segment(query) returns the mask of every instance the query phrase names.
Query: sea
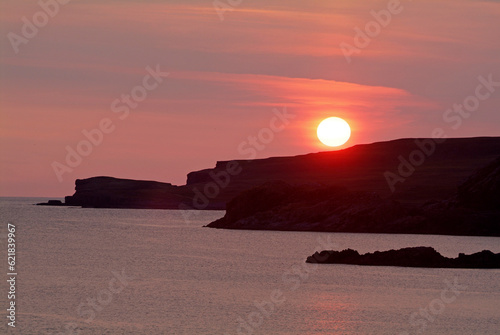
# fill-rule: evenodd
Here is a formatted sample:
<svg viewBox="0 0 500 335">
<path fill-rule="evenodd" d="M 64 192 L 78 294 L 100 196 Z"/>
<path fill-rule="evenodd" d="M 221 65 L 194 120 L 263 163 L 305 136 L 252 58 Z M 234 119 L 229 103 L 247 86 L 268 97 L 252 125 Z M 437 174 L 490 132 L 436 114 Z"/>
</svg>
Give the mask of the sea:
<svg viewBox="0 0 500 335">
<path fill-rule="evenodd" d="M 203 226 L 224 215 L 224 211 L 197 211 L 106 209 L 33 206 L 48 199 L 22 198 L 0 198 L 0 234 L 3 278 L 0 288 L 1 334 L 319 334 L 483 334 L 500 334 L 500 269 L 443 269 L 314 264 L 305 263 L 306 258 L 319 249 L 341 250 L 351 248 L 363 253 L 415 246 L 430 246 L 448 257 L 488 250 L 500 253 L 500 238 L 496 237 L 257 231 L 211 229 Z M 9 253 L 15 257 L 14 267 L 9 269 Z"/>
</svg>

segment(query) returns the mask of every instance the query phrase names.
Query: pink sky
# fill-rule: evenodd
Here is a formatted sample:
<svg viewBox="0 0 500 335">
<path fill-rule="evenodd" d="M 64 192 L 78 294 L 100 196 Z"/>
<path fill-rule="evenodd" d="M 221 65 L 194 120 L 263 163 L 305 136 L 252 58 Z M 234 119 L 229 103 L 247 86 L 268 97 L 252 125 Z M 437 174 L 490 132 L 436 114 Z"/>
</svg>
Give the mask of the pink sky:
<svg viewBox="0 0 500 335">
<path fill-rule="evenodd" d="M 343 117 L 352 126 L 352 137 L 342 148 L 358 144 L 407 137 L 430 137 L 434 128 L 442 127 L 449 137 L 500 136 L 500 88 L 480 104 L 479 108 L 456 129 L 443 120 L 443 112 L 476 92 L 479 75 L 500 80 L 500 1 L 401 1 L 400 10 L 348 63 L 340 47 L 340 43 L 354 44 L 355 27 L 361 28 L 374 19 L 370 12 L 387 9 L 389 1 L 304 1 L 244 0 L 232 10 L 224 12 L 222 21 L 210 1 L 74 1 L 59 6 L 57 13 L 15 52 L 8 33 L 22 36 L 23 16 L 31 21 L 41 9 L 39 2 L 7 0 L 0 3 L 1 34 L 0 57 L 0 173 L 0 196 L 65 196 L 73 193 L 75 179 L 103 175 L 184 184 L 188 172 L 214 166 L 217 160 L 245 159 L 239 147 L 269 125 L 276 111 L 285 109 L 295 117 L 258 152 L 258 157 L 283 156 L 330 150 L 315 138 L 315 128 L 322 119 L 331 116 Z M 81 131 L 95 129 L 103 119 L 110 119 L 113 127 L 80 163 L 57 178 L 52 162 L 65 163 L 67 146 L 74 148 L 85 138 Z M 158 67 L 169 74 L 123 119 L 110 107 L 113 102 L 143 83 L 147 70 Z"/>
</svg>

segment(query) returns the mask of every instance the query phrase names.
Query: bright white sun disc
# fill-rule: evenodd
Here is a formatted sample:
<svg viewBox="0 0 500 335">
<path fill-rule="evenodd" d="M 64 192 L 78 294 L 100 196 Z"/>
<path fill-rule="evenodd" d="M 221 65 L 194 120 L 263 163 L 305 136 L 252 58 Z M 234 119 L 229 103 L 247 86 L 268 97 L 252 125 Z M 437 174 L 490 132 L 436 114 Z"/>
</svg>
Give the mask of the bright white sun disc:
<svg viewBox="0 0 500 335">
<path fill-rule="evenodd" d="M 325 145 L 333 147 L 340 146 L 346 143 L 350 137 L 351 133 L 351 130 L 348 123 L 344 120 L 340 118 L 336 117 L 330 117 L 323 120 L 319 125 L 317 129 L 317 135 L 320 141 Z"/>
</svg>

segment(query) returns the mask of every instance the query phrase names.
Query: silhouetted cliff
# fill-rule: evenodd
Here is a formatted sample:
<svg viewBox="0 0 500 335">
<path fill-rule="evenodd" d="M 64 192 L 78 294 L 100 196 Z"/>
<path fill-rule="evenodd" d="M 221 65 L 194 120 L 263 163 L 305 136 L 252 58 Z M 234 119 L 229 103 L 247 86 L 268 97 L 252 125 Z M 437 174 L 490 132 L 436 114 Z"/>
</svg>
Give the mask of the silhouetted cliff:
<svg viewBox="0 0 500 335">
<path fill-rule="evenodd" d="M 95 177 L 76 181 L 75 194 L 67 197 L 65 205 L 108 208 L 225 209 L 226 203 L 244 191 L 270 181 L 283 180 L 291 184 L 314 184 L 326 187 L 340 185 L 352 192 L 375 193 L 389 205 L 393 200 L 403 204 L 416 204 L 421 205 L 430 200 L 442 201 L 456 194 L 456 186 L 477 169 L 496 158 L 500 152 L 500 137 L 472 138 L 447 139 L 444 143 L 437 143 L 432 139 L 405 139 L 355 146 L 342 150 L 316 153 L 291 157 L 277 157 L 265 159 L 228 161 L 217 162 L 216 168 L 188 173 L 187 185 L 177 186 L 166 183 L 120 179 L 109 177 Z M 423 161 L 416 161 L 416 157 Z"/>
<path fill-rule="evenodd" d="M 497 159 L 486 167 L 476 172 L 459 187 L 458 195 L 444 201 L 430 201 L 422 205 L 405 204 L 391 199 L 385 199 L 374 193 L 362 192 L 353 192 L 341 187 L 310 185 L 294 185 L 284 182 L 271 182 L 242 193 L 227 204 L 227 211 L 224 217 L 209 224 L 208 227 L 234 229 L 280 230 L 307 231 L 389 233 L 407 233 L 500 236 L 500 206 L 496 206 L 500 198 L 499 189 L 494 187 L 500 166 L 500 159 Z"/>
<path fill-rule="evenodd" d="M 163 183 L 152 181 L 142 181 L 122 179 L 107 177 L 94 177 L 82 180 L 76 180 L 75 195 L 65 197 L 65 204 L 71 206 L 78 206 L 100 208 L 173 208 L 183 201 L 188 201 L 190 195 L 180 187 L 174 186 L 168 183 Z"/>
<path fill-rule="evenodd" d="M 498 158 L 483 168 L 479 170 L 466 180 L 458 189 L 458 199 L 461 205 L 468 207 L 484 209 L 496 210 L 500 209 L 500 156 Z"/>
</svg>

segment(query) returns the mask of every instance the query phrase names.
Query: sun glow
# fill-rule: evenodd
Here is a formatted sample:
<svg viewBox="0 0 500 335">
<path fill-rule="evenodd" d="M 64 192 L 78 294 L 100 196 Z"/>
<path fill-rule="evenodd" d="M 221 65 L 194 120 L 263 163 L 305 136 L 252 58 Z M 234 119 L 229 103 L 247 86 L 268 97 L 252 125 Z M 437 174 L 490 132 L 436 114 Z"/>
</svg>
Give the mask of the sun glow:
<svg viewBox="0 0 500 335">
<path fill-rule="evenodd" d="M 340 118 L 336 117 L 330 117 L 325 119 L 318 125 L 317 130 L 317 135 L 319 140 L 324 144 L 328 146 L 335 147 L 340 146 L 346 143 L 350 137 L 351 131 L 349 124 L 344 120 Z"/>
</svg>

